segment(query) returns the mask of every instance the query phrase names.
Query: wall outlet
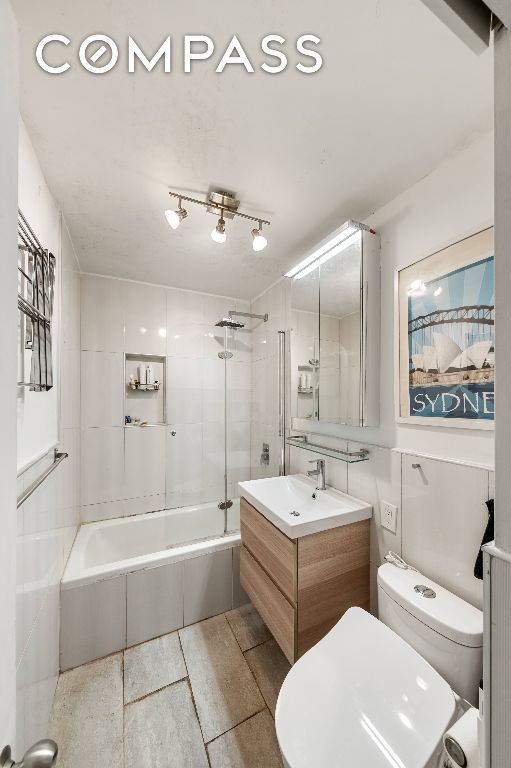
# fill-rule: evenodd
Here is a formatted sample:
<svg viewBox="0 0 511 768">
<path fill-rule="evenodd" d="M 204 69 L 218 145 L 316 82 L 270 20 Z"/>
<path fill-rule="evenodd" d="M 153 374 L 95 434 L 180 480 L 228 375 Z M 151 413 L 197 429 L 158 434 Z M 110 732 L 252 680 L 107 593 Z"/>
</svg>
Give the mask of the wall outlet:
<svg viewBox="0 0 511 768">
<path fill-rule="evenodd" d="M 380 502 L 380 521 L 382 526 L 391 532 L 395 534 L 397 527 L 397 514 L 398 510 L 396 506 L 385 501 Z"/>
</svg>

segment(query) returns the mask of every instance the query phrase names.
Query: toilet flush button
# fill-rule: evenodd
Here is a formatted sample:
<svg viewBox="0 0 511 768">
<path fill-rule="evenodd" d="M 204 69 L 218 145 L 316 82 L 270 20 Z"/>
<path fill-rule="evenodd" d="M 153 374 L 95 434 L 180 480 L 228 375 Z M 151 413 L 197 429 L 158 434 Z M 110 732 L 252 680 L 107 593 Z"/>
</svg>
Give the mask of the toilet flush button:
<svg viewBox="0 0 511 768">
<path fill-rule="evenodd" d="M 436 598 L 436 592 L 431 588 L 424 585 L 415 585 L 414 590 L 419 594 L 426 598 Z"/>
</svg>

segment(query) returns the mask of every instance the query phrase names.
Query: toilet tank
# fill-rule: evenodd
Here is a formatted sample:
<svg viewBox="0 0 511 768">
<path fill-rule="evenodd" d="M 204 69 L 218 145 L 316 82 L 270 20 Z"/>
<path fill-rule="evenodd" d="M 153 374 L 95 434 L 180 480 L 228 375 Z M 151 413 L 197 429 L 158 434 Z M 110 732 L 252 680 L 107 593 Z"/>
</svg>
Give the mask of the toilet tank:
<svg viewBox="0 0 511 768">
<path fill-rule="evenodd" d="M 387 562 L 378 569 L 378 618 L 392 629 L 407 642 L 441 674 L 455 692 L 477 707 L 479 682 L 482 675 L 483 617 L 481 611 L 418 572 L 410 569 L 405 570 Z"/>
</svg>

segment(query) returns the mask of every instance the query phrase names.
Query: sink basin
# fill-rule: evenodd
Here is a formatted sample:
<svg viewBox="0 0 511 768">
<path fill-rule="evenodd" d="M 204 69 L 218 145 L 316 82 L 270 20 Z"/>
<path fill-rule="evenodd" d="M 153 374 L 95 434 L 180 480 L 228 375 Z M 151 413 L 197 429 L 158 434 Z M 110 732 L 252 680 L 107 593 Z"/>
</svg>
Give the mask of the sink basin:
<svg viewBox="0 0 511 768">
<path fill-rule="evenodd" d="M 239 483 L 240 494 L 284 534 L 289 538 L 294 539 L 307 535 L 346 525 L 370 518 L 372 514 L 372 506 L 366 502 L 330 488 L 323 491 L 316 490 L 316 484 L 304 475 L 287 476 L 267 478 Z"/>
</svg>

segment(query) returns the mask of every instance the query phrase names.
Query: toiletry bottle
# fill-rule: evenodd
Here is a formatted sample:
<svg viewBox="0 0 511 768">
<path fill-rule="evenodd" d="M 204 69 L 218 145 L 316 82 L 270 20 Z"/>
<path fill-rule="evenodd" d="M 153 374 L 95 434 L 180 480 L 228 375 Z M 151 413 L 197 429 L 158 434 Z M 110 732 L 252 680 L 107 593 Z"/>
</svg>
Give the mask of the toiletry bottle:
<svg viewBox="0 0 511 768">
<path fill-rule="evenodd" d="M 149 386 L 154 384 L 154 372 L 153 368 L 151 364 L 148 364 L 146 370 L 146 382 Z"/>
<path fill-rule="evenodd" d="M 139 366 L 139 384 L 141 385 L 145 385 L 147 381 L 146 376 L 146 368 L 145 364 L 141 363 Z"/>
</svg>

